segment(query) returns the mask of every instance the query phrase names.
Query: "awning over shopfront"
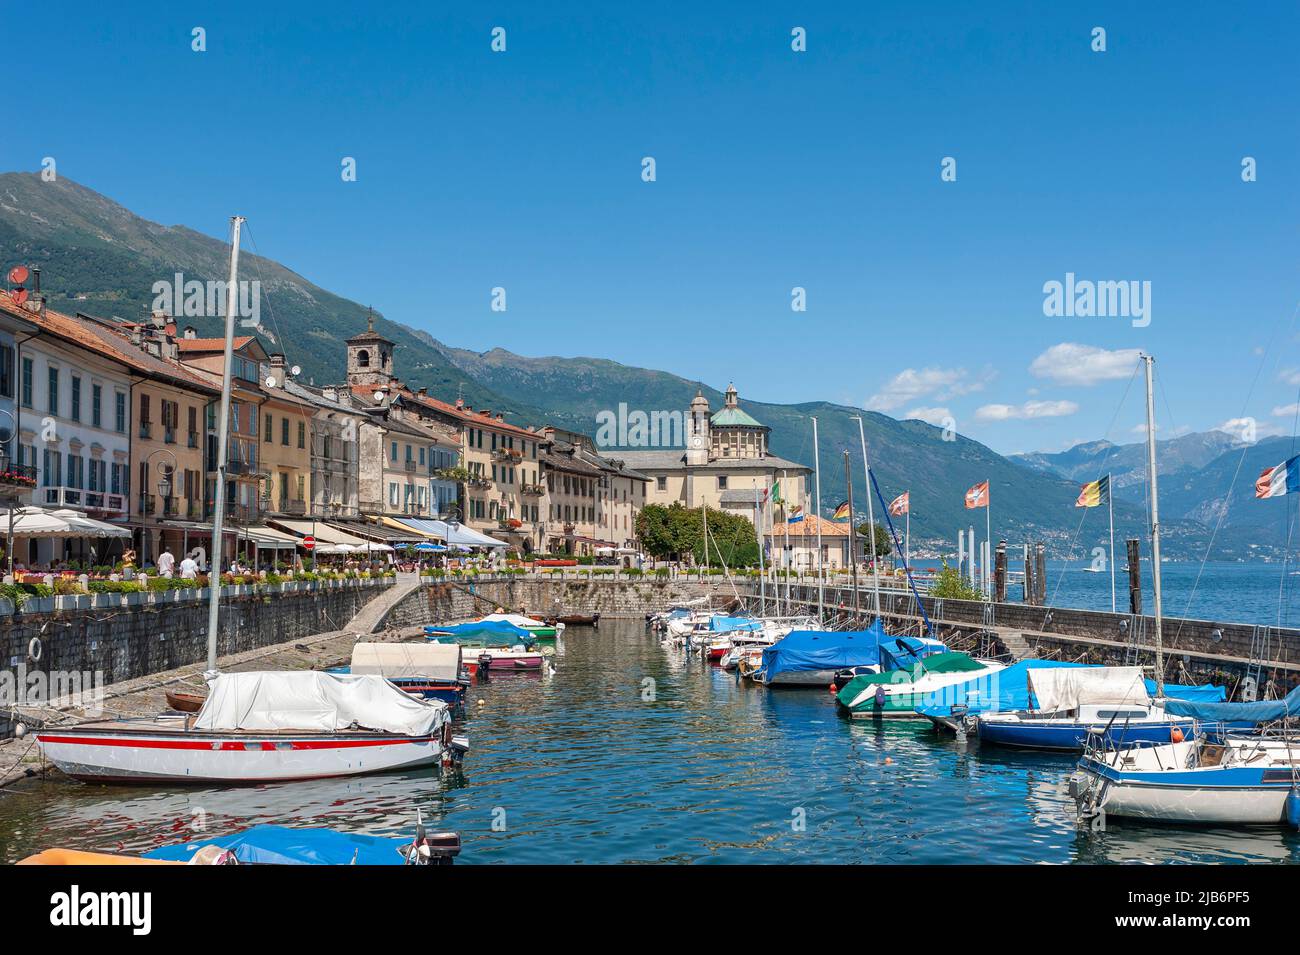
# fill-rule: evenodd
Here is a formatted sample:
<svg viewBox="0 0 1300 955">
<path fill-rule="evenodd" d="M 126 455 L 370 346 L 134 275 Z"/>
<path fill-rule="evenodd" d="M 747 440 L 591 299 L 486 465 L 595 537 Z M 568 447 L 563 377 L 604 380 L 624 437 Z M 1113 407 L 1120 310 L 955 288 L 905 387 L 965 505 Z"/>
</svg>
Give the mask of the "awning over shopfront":
<svg viewBox="0 0 1300 955">
<path fill-rule="evenodd" d="M 412 518 L 392 518 L 385 517 L 384 521 L 392 526 L 403 526 L 416 531 L 429 538 L 456 545 L 471 547 L 483 547 L 504 548 L 509 546 L 506 542 L 487 536 L 462 525 L 453 528 L 446 522 L 439 520 Z"/>
<path fill-rule="evenodd" d="M 348 533 L 321 521 L 304 521 L 277 519 L 272 522 L 278 527 L 290 532 L 300 539 L 307 536 L 313 536 L 317 542 L 317 552 L 324 554 L 333 554 L 359 552 L 385 552 L 393 550 L 391 546 L 366 540 Z"/>
<path fill-rule="evenodd" d="M 384 524 L 360 520 L 336 519 L 329 522 L 331 526 L 346 533 L 399 547 L 409 544 L 415 544 L 425 540 L 425 536 L 405 528 L 397 529 Z"/>
<path fill-rule="evenodd" d="M 213 530 L 212 523 L 172 520 L 162 522 L 161 526 L 166 529 L 172 529 L 201 536 L 211 537 Z M 227 526 L 223 528 L 223 537 L 235 537 L 239 532 L 238 528 Z"/>
<path fill-rule="evenodd" d="M 301 540 L 295 536 L 282 532 L 270 527 L 258 525 L 242 528 L 237 532 L 240 539 L 249 540 L 260 549 L 294 549 L 301 546 Z"/>
</svg>

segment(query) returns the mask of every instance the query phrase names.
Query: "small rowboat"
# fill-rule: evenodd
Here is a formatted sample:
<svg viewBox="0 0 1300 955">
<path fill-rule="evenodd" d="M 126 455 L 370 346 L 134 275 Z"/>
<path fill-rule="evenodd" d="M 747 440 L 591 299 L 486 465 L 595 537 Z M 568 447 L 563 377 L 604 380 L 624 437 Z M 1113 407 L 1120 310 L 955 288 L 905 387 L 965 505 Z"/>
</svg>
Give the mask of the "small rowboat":
<svg viewBox="0 0 1300 955">
<path fill-rule="evenodd" d="M 200 712 L 207 696 L 180 691 L 166 690 L 165 694 L 168 705 L 174 710 L 182 712 Z"/>
<path fill-rule="evenodd" d="M 568 626 L 578 625 L 598 627 L 601 615 L 598 613 L 593 614 L 569 614 L 552 617 L 554 621 Z"/>
</svg>

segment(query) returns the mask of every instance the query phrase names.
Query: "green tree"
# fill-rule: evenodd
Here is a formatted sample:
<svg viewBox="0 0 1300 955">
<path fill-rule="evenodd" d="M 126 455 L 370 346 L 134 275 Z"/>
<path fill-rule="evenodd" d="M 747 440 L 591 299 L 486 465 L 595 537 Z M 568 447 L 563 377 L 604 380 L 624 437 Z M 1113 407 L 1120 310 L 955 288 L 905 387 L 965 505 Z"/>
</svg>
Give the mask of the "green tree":
<svg viewBox="0 0 1300 955">
<path fill-rule="evenodd" d="M 870 546 L 868 534 L 874 529 L 875 544 L 877 556 L 881 558 L 889 556 L 892 552 L 892 538 L 887 528 L 878 522 L 874 524 L 864 521 L 856 529 L 864 551 L 869 559 L 870 553 Z"/>
<path fill-rule="evenodd" d="M 956 569 L 948 566 L 946 560 L 930 586 L 930 595 L 937 598 L 980 601 L 985 599 L 984 594 L 964 580 Z"/>
<path fill-rule="evenodd" d="M 648 505 L 638 514 L 637 529 L 642 548 L 655 559 L 683 559 L 688 553 L 697 564 L 704 563 L 703 542 L 703 523 L 699 509 L 687 509 L 677 501 L 667 507 L 660 505 Z M 756 566 L 758 562 L 758 543 L 754 526 L 746 517 L 708 508 L 707 517 L 709 544 L 707 562 L 708 566 L 736 568 Z"/>
</svg>

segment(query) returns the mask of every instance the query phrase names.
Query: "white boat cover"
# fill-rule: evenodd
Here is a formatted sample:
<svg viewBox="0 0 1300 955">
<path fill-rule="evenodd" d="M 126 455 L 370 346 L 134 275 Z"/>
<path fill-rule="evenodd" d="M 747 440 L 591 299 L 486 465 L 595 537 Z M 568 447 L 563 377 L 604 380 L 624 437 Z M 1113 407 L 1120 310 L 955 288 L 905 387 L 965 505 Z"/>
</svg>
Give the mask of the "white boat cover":
<svg viewBox="0 0 1300 955">
<path fill-rule="evenodd" d="M 439 701 L 418 699 L 397 688 L 381 676 L 337 674 L 315 671 L 257 671 L 219 674 L 211 684 L 209 694 L 193 725 L 195 729 L 213 731 L 254 731 L 299 730 L 314 732 L 332 732 L 353 727 L 416 736 L 428 736 L 436 733 L 449 718 L 446 705 Z"/>
<path fill-rule="evenodd" d="M 490 614 L 480 619 L 484 621 L 504 621 L 523 629 L 534 629 L 549 626 L 543 621 L 513 613 L 503 613 Z"/>
<path fill-rule="evenodd" d="M 445 644 L 428 642 L 414 643 L 358 643 L 354 645 L 350 668 L 351 674 L 377 674 L 388 679 L 403 678 L 423 678 L 452 681 L 459 678 L 461 664 L 462 646 L 458 643 Z"/>
<path fill-rule="evenodd" d="M 1075 709 L 1084 704 L 1148 704 L 1149 697 L 1143 676 L 1143 667 L 1108 667 L 1031 669 L 1027 671 L 1027 679 L 1039 712 L 1053 712 Z"/>
</svg>

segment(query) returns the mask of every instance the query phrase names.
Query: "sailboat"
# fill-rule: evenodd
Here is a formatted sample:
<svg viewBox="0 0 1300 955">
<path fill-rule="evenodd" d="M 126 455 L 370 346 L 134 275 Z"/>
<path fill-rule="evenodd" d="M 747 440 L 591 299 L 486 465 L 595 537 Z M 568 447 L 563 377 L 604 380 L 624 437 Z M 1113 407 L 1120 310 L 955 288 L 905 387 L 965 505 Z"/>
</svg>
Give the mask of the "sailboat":
<svg viewBox="0 0 1300 955">
<path fill-rule="evenodd" d="M 1160 743 L 1182 739 L 1192 731 L 1192 720 L 1168 714 L 1164 708 L 1164 669 L 1158 502 L 1152 357 L 1144 355 L 1147 405 L 1147 439 L 1152 549 L 1156 700 L 1149 697 L 1141 667 L 1105 667 L 1082 670 L 1030 670 L 1026 676 L 1037 706 L 1030 710 L 987 713 L 978 717 L 977 728 L 981 741 L 1010 746 L 1049 749 L 1082 749 L 1091 738 L 1112 746 L 1135 742 Z"/>
<path fill-rule="evenodd" d="M 217 448 L 212 541 L 216 542 L 213 572 L 210 576 L 207 660 L 208 695 L 197 715 L 87 722 L 70 726 L 47 726 L 34 734 L 44 757 L 73 778 L 99 782 L 258 783 L 354 775 L 454 761 L 469 747 L 463 739 L 453 740 L 448 707 L 440 701 L 412 698 L 379 675 L 342 675 L 314 671 L 219 673 L 216 662 L 221 580 L 220 569 L 225 509 L 238 262 L 242 217 L 232 217 L 232 241 L 226 315 L 223 380 Z"/>
</svg>

